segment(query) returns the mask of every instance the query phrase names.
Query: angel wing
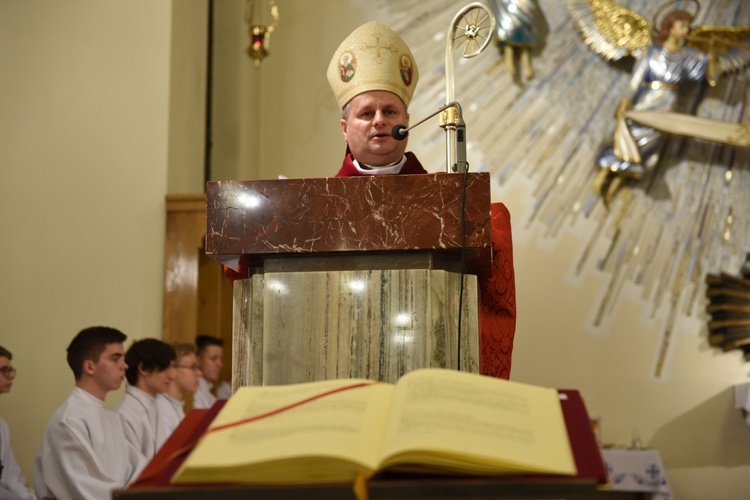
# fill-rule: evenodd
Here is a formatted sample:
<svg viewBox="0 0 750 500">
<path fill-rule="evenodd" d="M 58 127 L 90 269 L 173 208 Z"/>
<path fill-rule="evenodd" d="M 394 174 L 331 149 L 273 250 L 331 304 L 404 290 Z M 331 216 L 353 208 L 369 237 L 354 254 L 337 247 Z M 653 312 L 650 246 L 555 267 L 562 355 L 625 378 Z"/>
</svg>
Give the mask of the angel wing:
<svg viewBox="0 0 750 500">
<path fill-rule="evenodd" d="M 750 26 L 721 26 L 701 25 L 691 30 L 687 37 L 688 44 L 708 54 L 707 79 L 712 86 L 716 84 L 720 75 L 724 73 L 736 72 L 750 65 Z"/>
<path fill-rule="evenodd" d="M 622 6 L 613 0 L 567 0 L 568 9 L 586 44 L 596 52 L 608 60 L 618 60 L 629 55 L 640 56 L 641 52 L 652 42 L 652 29 L 648 20 L 638 13 Z"/>
</svg>

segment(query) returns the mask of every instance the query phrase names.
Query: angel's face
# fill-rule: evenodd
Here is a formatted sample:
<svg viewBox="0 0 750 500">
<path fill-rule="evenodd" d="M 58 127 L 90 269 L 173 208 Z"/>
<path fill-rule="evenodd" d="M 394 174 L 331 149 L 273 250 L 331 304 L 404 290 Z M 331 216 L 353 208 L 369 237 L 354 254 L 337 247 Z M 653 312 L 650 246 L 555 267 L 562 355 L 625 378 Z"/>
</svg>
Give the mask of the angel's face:
<svg viewBox="0 0 750 500">
<path fill-rule="evenodd" d="M 689 28 L 689 22 L 682 20 L 675 20 L 670 29 L 669 35 L 673 37 L 678 40 L 682 40 L 687 36 Z"/>
</svg>

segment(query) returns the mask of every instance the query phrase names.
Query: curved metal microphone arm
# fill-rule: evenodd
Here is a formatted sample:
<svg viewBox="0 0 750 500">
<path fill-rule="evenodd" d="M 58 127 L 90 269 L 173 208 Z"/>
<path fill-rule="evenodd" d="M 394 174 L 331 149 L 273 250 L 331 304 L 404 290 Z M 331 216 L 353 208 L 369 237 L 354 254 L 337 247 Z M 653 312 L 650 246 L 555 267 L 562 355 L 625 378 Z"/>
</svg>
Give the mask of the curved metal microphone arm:
<svg viewBox="0 0 750 500">
<path fill-rule="evenodd" d="M 449 108 L 455 105 L 460 106 L 458 103 L 451 102 L 441 107 L 437 110 L 414 124 L 408 127 L 402 125 L 398 125 L 394 127 L 392 131 L 392 135 L 397 139 L 402 139 L 407 136 L 409 131 L 433 117 L 444 111 Z"/>
<path fill-rule="evenodd" d="M 392 137 L 398 140 L 404 140 L 408 135 L 409 131 L 435 116 L 442 113 L 440 126 L 446 129 L 447 132 L 452 133 L 452 139 L 450 151 L 453 152 L 453 162 L 448 165 L 452 168 L 447 168 L 446 172 L 464 172 L 468 170 L 469 165 L 466 159 L 466 140 L 465 123 L 462 116 L 462 110 L 461 106 L 456 100 L 441 107 L 437 110 L 409 127 L 402 125 L 396 125 L 391 132 Z M 450 116 L 450 122 L 446 122 L 445 117 Z"/>
</svg>

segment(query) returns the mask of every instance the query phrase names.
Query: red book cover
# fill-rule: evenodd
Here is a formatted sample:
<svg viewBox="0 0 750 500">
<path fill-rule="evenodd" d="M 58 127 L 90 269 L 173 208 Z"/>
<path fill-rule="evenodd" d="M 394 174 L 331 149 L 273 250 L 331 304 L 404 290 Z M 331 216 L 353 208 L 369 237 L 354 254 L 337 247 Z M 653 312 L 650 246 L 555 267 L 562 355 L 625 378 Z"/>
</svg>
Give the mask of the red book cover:
<svg viewBox="0 0 750 500">
<path fill-rule="evenodd" d="M 197 443 L 215 417 L 226 402 L 226 400 L 219 400 L 209 409 L 194 409 L 189 412 L 147 465 L 141 473 L 137 480 L 128 486 L 128 490 L 149 489 L 171 486 L 170 479 Z"/>
<path fill-rule="evenodd" d="M 598 484 L 604 485 L 608 483 L 608 476 L 598 443 L 595 436 L 591 421 L 579 391 L 568 389 L 559 389 L 560 400 L 575 461 L 578 472 L 577 477 L 584 479 L 595 478 Z"/>
</svg>

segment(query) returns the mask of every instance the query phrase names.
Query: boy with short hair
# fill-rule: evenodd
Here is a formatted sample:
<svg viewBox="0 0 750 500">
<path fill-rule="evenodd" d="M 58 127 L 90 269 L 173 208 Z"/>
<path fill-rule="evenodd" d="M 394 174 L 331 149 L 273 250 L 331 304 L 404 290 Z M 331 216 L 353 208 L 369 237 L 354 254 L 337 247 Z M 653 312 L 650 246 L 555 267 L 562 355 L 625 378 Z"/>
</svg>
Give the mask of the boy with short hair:
<svg viewBox="0 0 750 500">
<path fill-rule="evenodd" d="M 172 343 L 171 345 L 177 356 L 174 364 L 175 376 L 169 386 L 167 391 L 157 395 L 156 400 L 158 419 L 157 446 L 160 447 L 172 433 L 185 416 L 184 410 L 185 398 L 186 394 L 193 394 L 197 391 L 201 373 L 197 360 L 195 345 L 188 343 Z"/>
<path fill-rule="evenodd" d="M 196 339 L 197 355 L 198 361 L 202 374 L 199 384 L 198 390 L 195 394 L 193 407 L 199 409 L 205 409 L 209 408 L 216 402 L 217 398 L 212 392 L 214 385 L 218 383 L 223 365 L 222 357 L 223 353 L 223 340 L 219 338 L 208 335 L 198 335 Z"/>
<path fill-rule="evenodd" d="M 97 326 L 85 329 L 78 333 L 67 349 L 67 361 L 74 374 L 75 386 L 66 400 L 54 413 L 49 421 L 35 460 L 34 471 L 34 484 L 38 498 L 77 499 L 97 500 L 111 497 L 113 490 L 122 488 L 135 479 L 147 462 L 145 458 L 126 437 L 123 422 L 116 413 L 103 407 L 106 394 L 120 387 L 125 377 L 126 364 L 123 343 L 127 336 L 113 328 Z"/>
<path fill-rule="evenodd" d="M 128 383 L 125 394 L 115 407 L 125 424 L 126 434 L 146 458 L 150 460 L 155 454 L 160 444 L 157 438 L 158 420 L 158 413 L 156 405 L 156 396 L 160 393 L 166 392 L 175 376 L 174 361 L 176 357 L 175 350 L 168 344 L 155 338 L 146 338 L 133 343 L 124 356 L 128 366 L 126 373 Z"/>
<path fill-rule="evenodd" d="M 6 422 L 0 417 L 0 498 L 5 498 L 9 493 L 24 499 L 35 499 L 36 497 L 33 492 L 28 486 L 24 475 L 13 453 L 10 440 L 10 432 Z M 0 394 L 10 392 L 12 384 L 15 379 L 16 369 L 11 365 L 12 353 L 0 345 Z"/>
</svg>

